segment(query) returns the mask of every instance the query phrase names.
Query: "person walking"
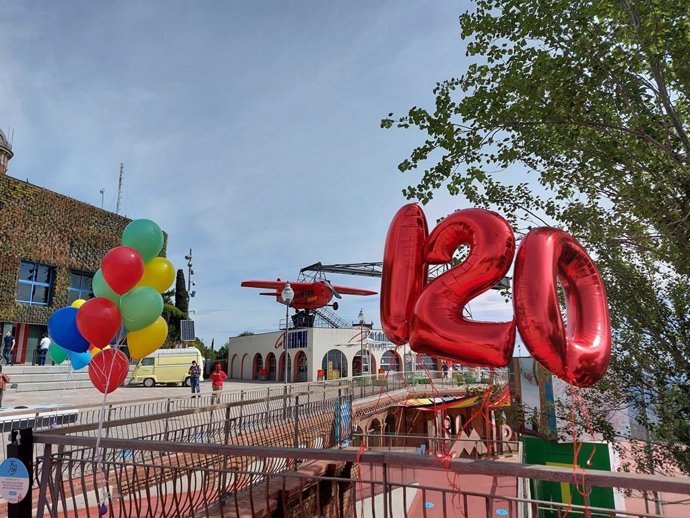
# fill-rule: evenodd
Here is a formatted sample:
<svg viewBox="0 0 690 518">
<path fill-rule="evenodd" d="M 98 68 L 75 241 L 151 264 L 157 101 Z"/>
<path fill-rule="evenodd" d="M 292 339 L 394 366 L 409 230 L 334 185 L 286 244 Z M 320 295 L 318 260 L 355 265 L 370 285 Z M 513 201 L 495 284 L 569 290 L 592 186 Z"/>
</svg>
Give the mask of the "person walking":
<svg viewBox="0 0 690 518">
<path fill-rule="evenodd" d="M 45 365 L 46 358 L 47 354 L 51 341 L 47 333 L 43 333 L 43 337 L 39 344 L 39 348 L 38 365 Z"/>
<path fill-rule="evenodd" d="M 0 407 L 2 407 L 2 401 L 6 385 L 10 383 L 10 377 L 2 373 L 2 365 L 0 365 Z"/>
<path fill-rule="evenodd" d="M 220 402 L 220 393 L 223 388 L 223 382 L 227 377 L 226 373 L 221 369 L 220 362 L 215 367 L 215 371 L 211 373 L 210 377 L 212 381 L 213 399 L 215 403 Z"/>
<path fill-rule="evenodd" d="M 199 366 L 195 360 L 193 360 L 189 369 L 188 372 L 190 379 L 191 390 L 192 394 L 196 394 L 200 393 L 200 380 L 201 370 Z"/>
<path fill-rule="evenodd" d="M 3 338 L 3 354 L 6 365 L 12 365 L 12 353 L 16 342 L 14 337 L 12 335 L 11 331 L 8 330 Z"/>
</svg>

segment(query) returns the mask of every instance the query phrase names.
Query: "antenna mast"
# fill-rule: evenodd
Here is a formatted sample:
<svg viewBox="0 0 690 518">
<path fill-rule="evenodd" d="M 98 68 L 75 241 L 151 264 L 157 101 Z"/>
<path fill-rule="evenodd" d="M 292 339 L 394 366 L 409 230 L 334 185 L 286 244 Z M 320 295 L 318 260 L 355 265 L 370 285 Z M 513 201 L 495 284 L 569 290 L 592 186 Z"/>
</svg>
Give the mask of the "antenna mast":
<svg viewBox="0 0 690 518">
<path fill-rule="evenodd" d="M 116 209 L 116 214 L 120 213 L 121 200 L 122 190 L 123 179 L 124 169 L 123 163 L 120 163 L 120 167 L 119 178 Z"/>
</svg>

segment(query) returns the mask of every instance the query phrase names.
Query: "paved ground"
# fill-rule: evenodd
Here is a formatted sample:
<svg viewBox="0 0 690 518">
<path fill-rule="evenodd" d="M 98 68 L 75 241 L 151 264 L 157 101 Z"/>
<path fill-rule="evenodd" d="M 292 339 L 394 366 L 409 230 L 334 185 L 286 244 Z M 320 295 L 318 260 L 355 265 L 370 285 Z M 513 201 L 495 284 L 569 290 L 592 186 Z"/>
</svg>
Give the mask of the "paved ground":
<svg viewBox="0 0 690 518">
<path fill-rule="evenodd" d="M 104 395 L 93 388 L 71 389 L 66 385 L 61 391 L 12 392 L 5 392 L 3 400 L 3 410 L 9 410 L 17 406 L 69 404 L 78 407 L 82 405 L 88 405 L 102 403 Z M 134 401 L 143 399 L 176 397 L 191 395 L 190 388 L 186 387 L 173 387 L 159 386 L 151 388 L 147 388 L 140 385 L 125 385 L 108 395 L 108 402 Z M 282 383 L 233 381 L 225 381 L 224 392 L 231 391 L 265 389 L 269 387 L 279 390 L 283 387 Z M 211 385 L 210 381 L 201 382 L 201 394 L 211 393 Z"/>
</svg>

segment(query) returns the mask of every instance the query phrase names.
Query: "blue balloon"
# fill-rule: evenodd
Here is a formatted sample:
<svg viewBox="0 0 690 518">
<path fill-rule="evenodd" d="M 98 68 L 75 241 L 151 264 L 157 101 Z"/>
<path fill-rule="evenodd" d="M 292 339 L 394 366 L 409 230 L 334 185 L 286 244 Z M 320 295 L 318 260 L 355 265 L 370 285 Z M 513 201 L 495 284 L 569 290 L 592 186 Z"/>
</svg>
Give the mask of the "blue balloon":
<svg viewBox="0 0 690 518">
<path fill-rule="evenodd" d="M 75 370 L 79 370 L 83 368 L 89 364 L 92 357 L 90 351 L 75 353 L 70 356 L 72 368 Z"/>
<path fill-rule="evenodd" d="M 89 346 L 89 342 L 80 334 L 76 324 L 76 317 L 79 309 L 71 306 L 62 308 L 54 313 L 50 318 L 48 322 L 48 330 L 51 337 L 59 346 L 66 350 L 73 352 L 81 353 L 88 350 Z"/>
</svg>

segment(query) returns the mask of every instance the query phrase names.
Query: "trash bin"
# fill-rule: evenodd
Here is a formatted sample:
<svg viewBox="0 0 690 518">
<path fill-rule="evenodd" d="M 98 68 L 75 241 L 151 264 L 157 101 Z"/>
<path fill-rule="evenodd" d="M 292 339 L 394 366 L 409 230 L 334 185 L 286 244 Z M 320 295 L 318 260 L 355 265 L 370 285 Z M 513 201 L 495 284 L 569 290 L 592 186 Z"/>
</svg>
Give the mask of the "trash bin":
<svg viewBox="0 0 690 518">
<path fill-rule="evenodd" d="M 321 381 L 325 379 L 324 369 L 320 369 L 318 370 L 317 371 L 317 381 Z"/>
</svg>

